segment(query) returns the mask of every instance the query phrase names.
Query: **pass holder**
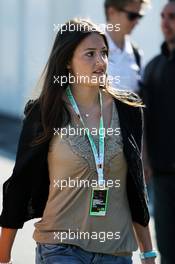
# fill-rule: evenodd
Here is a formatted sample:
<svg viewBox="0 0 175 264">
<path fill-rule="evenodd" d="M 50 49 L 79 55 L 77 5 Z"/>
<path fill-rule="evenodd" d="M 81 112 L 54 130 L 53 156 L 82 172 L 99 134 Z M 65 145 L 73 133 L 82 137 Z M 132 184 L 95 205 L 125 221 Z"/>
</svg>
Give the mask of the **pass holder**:
<svg viewBox="0 0 175 264">
<path fill-rule="evenodd" d="M 108 204 L 109 188 L 110 187 L 99 186 L 98 187 L 92 188 L 90 203 L 90 210 L 89 214 L 92 216 L 105 216 L 107 211 Z"/>
<path fill-rule="evenodd" d="M 108 201 L 108 196 L 109 188 L 105 187 L 104 182 L 104 140 L 105 136 L 104 132 L 101 135 L 99 132 L 99 152 L 98 154 L 97 149 L 93 139 L 92 135 L 86 131 L 87 136 L 94 156 L 96 166 L 98 177 L 98 187 L 92 188 L 92 190 L 90 202 L 90 210 L 89 214 L 92 216 L 105 216 L 107 211 Z M 80 119 L 84 127 L 86 128 L 85 124 L 73 95 L 69 86 L 68 86 L 66 90 L 66 93 L 69 100 L 75 112 Z M 100 130 L 104 131 L 104 125 L 103 120 L 102 105 L 103 105 L 101 92 L 99 90 L 100 108 L 100 122 L 99 126 Z"/>
</svg>

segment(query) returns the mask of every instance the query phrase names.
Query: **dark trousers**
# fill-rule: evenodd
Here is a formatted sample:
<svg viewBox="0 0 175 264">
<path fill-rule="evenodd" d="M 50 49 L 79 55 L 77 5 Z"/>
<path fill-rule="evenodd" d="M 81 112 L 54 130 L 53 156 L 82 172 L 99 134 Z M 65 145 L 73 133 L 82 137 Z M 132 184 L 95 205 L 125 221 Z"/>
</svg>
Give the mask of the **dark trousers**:
<svg viewBox="0 0 175 264">
<path fill-rule="evenodd" d="M 161 264 L 175 264 L 175 175 L 159 175 L 155 174 L 153 178 L 153 182 L 154 204 L 154 209 L 155 225 L 158 248 L 160 252 L 161 256 Z"/>
</svg>

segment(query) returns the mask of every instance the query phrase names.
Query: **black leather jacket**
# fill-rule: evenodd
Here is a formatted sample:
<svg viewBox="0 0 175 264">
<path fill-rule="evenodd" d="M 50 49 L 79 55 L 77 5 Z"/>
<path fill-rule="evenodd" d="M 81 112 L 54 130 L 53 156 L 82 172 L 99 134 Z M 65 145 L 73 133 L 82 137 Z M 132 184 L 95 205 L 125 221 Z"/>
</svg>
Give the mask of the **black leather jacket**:
<svg viewBox="0 0 175 264">
<path fill-rule="evenodd" d="M 3 185 L 3 209 L 0 218 L 0 226 L 10 228 L 23 228 L 24 222 L 33 218 L 42 217 L 46 202 L 48 197 L 49 185 L 49 177 L 48 172 L 47 157 L 49 142 L 46 142 L 34 147 L 30 147 L 29 144 L 39 132 L 42 127 L 38 125 L 40 122 L 40 108 L 38 102 L 30 100 L 25 108 L 25 115 L 32 106 L 32 111 L 23 119 L 23 126 L 19 140 L 16 160 L 12 175 Z M 121 131 L 123 139 L 124 153 L 128 164 L 127 183 L 127 194 L 133 221 L 138 223 L 144 226 L 148 225 L 149 219 L 149 215 L 147 203 L 147 193 L 143 175 L 143 171 L 141 155 L 143 124 L 143 112 L 141 107 L 134 107 L 115 99 L 116 106 L 119 116 Z"/>
</svg>

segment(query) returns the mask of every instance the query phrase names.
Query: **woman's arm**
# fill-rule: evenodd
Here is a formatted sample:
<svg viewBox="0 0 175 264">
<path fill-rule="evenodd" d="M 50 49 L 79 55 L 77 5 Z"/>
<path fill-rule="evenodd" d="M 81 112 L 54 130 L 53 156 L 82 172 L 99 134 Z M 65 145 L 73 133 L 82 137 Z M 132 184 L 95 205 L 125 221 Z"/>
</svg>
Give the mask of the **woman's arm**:
<svg viewBox="0 0 175 264">
<path fill-rule="evenodd" d="M 150 232 L 149 225 L 145 227 L 139 224 L 134 222 L 133 224 L 134 226 L 135 231 L 137 238 L 138 244 L 141 252 L 143 252 L 152 251 L 153 249 L 151 238 Z M 150 259 L 142 260 L 142 262 L 144 264 L 155 264 L 155 258 L 148 258 Z"/>
<path fill-rule="evenodd" d="M 0 240 L 0 262 L 9 262 L 11 257 L 11 251 L 14 240 L 18 229 L 2 228 L 1 227 Z"/>
</svg>

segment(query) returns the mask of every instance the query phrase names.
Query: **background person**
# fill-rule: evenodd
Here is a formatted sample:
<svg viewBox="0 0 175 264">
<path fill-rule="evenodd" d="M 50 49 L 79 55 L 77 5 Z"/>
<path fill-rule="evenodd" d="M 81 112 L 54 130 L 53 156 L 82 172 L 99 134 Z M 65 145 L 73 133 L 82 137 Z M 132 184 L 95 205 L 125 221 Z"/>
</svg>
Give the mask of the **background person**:
<svg viewBox="0 0 175 264">
<path fill-rule="evenodd" d="M 156 234 L 158 246 L 161 256 L 161 264 L 171 264 L 175 263 L 174 248 L 175 226 L 174 228 L 175 216 L 175 136 L 175 106 L 174 102 L 175 94 L 175 1 L 170 1 L 163 9 L 161 15 L 161 27 L 165 40 L 161 48 L 161 53 L 150 61 L 145 70 L 142 88 L 142 94 L 146 107 L 145 115 L 146 127 L 146 143 L 145 150 L 147 148 L 145 169 L 148 179 L 152 174 L 154 198 L 154 211 Z"/>
<path fill-rule="evenodd" d="M 144 14 L 144 10 L 145 6 L 149 4 L 149 0 L 105 0 L 104 6 L 105 10 L 106 19 L 107 23 L 113 25 L 114 30 L 107 30 L 106 35 L 109 46 L 109 56 L 108 75 L 115 77 L 111 85 L 116 88 L 127 90 L 131 90 L 135 92 L 139 92 L 139 85 L 138 83 L 141 77 L 142 65 L 142 58 L 141 51 L 132 43 L 130 39 L 130 35 L 133 30 L 138 23 L 138 21 L 142 18 Z M 115 24 L 120 24 L 120 30 L 115 30 Z M 120 76 L 118 78 L 114 76 Z"/>
</svg>

